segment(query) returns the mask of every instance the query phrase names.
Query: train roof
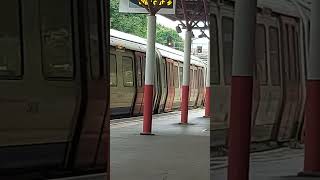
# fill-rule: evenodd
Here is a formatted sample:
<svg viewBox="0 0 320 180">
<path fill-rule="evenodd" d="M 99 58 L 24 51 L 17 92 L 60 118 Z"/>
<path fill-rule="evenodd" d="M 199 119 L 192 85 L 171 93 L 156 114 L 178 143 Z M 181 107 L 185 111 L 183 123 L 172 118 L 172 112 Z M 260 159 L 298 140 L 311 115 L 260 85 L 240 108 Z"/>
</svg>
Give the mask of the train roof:
<svg viewBox="0 0 320 180">
<path fill-rule="evenodd" d="M 134 35 L 111 29 L 110 32 L 110 45 L 113 46 L 120 46 L 131 50 L 143 52 L 146 52 L 147 44 L 147 40 L 143 38 Z M 158 43 L 156 43 L 156 49 L 161 56 L 182 62 L 184 61 L 184 52 L 175 49 Z M 199 66 L 205 66 L 205 63 L 199 58 L 195 56 L 191 55 L 191 64 L 193 64 Z"/>
</svg>

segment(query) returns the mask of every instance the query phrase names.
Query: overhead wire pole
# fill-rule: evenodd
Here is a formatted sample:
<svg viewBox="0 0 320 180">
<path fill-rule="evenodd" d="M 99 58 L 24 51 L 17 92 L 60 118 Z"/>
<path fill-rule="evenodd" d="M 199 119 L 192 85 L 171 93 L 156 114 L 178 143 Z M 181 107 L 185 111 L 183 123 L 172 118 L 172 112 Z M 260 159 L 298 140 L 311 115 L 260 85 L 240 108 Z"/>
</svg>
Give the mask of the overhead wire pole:
<svg viewBox="0 0 320 180">
<path fill-rule="evenodd" d="M 251 128 L 252 97 L 253 85 L 253 64 L 255 57 L 255 39 L 256 17 L 256 12 L 257 0 L 240 0 L 235 2 L 235 33 L 233 57 L 232 70 L 231 104 L 230 115 L 229 133 L 228 172 L 228 180 L 249 180 L 249 168 L 250 150 Z"/>
</svg>

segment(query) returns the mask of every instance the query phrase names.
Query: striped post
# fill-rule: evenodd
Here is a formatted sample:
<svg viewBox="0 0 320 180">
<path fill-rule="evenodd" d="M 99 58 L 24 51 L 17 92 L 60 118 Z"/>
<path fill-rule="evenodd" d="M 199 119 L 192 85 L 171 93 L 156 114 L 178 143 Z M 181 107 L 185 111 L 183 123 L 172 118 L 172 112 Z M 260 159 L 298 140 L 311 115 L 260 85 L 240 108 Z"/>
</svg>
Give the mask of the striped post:
<svg viewBox="0 0 320 180">
<path fill-rule="evenodd" d="M 148 22 L 147 43 L 146 59 L 145 70 L 145 75 L 144 96 L 144 108 L 143 131 L 140 135 L 152 135 L 151 130 L 152 132 L 152 123 L 153 101 L 153 95 L 154 77 L 153 79 L 154 73 L 155 53 L 155 49 L 156 27 L 156 16 L 154 15 L 148 15 Z"/>
<path fill-rule="evenodd" d="M 315 175 L 320 176 L 320 144 L 319 140 L 320 134 L 320 113 L 319 109 L 320 105 L 320 53 L 319 49 L 320 45 L 320 23 L 319 19 L 320 15 L 320 0 L 312 0 L 311 21 L 311 27 L 310 50 L 310 56 L 307 62 L 307 86 L 306 84 L 307 92 L 306 107 L 305 111 L 306 115 L 306 126 L 305 147 L 304 174 L 311 174 Z"/>
<path fill-rule="evenodd" d="M 256 16 L 256 10 L 257 0 L 241 0 L 235 2 L 235 34 L 233 55 L 232 72 L 231 106 L 230 114 L 229 137 L 229 141 L 228 164 L 229 162 L 228 171 L 228 180 L 248 180 L 249 178 L 250 141 L 251 135 L 251 120 L 252 100 L 253 78 L 253 64 L 255 56 L 255 38 Z"/>
<path fill-rule="evenodd" d="M 190 71 L 190 67 L 191 49 L 191 43 L 192 33 L 191 28 L 187 28 L 187 30 L 185 36 L 184 54 L 183 71 L 183 75 L 182 92 L 181 111 L 181 124 L 187 124 L 188 122 L 188 112 L 189 94 L 189 87 Z"/>
</svg>

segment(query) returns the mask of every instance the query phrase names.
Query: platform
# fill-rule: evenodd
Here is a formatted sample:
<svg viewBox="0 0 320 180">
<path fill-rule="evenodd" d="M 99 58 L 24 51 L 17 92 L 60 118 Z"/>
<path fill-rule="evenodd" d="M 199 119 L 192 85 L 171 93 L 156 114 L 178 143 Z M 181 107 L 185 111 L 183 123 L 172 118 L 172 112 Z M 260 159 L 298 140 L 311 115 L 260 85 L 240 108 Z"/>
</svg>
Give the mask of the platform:
<svg viewBox="0 0 320 180">
<path fill-rule="evenodd" d="M 251 154 L 250 180 L 316 180 L 320 179 L 320 178 L 308 177 L 297 177 L 298 172 L 299 172 L 303 169 L 304 151 L 303 149 L 280 148 L 280 149 L 273 150 L 264 152 L 254 153 Z M 215 165 L 211 167 L 211 180 L 227 180 L 227 157 L 216 157 L 211 160 L 211 165 Z"/>
<path fill-rule="evenodd" d="M 203 109 L 189 110 L 189 121 L 190 125 L 180 125 L 180 112 L 176 112 L 156 115 L 153 118 L 153 130 L 154 136 L 141 136 L 140 134 L 142 127 L 142 117 L 129 119 L 116 120 L 111 123 L 111 179 L 114 180 L 199 180 L 208 180 L 210 177 L 210 153 L 209 149 L 210 137 L 210 120 L 202 117 L 205 114 Z"/>
</svg>

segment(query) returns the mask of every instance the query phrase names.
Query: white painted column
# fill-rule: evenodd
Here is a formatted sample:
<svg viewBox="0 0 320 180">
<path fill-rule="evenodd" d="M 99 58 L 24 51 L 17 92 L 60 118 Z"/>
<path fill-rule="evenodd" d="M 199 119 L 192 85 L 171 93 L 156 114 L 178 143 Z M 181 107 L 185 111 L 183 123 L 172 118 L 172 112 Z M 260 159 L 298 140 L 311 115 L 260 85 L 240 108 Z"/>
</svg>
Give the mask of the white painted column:
<svg viewBox="0 0 320 180">
<path fill-rule="evenodd" d="M 205 116 L 203 116 L 207 118 L 211 117 L 210 112 L 210 100 L 211 92 L 210 75 L 210 67 L 211 65 L 210 50 L 211 52 L 210 47 L 210 42 L 209 40 L 208 47 L 208 57 L 207 64 L 206 79 L 205 86 L 206 84 L 205 91 Z"/>
<path fill-rule="evenodd" d="M 189 92 L 190 72 L 190 65 L 191 53 L 192 33 L 191 28 L 187 28 L 187 30 L 185 36 L 184 53 L 183 72 L 182 92 L 181 111 L 181 123 L 183 124 L 187 124 L 188 122 L 188 110 L 189 96 Z"/>
<path fill-rule="evenodd" d="M 152 135 L 151 131 L 152 129 L 152 123 L 153 101 L 153 97 L 154 75 L 154 63 L 156 63 L 155 58 L 155 50 L 156 28 L 156 16 L 154 15 L 148 15 L 147 40 L 146 62 L 145 65 L 145 75 L 144 96 L 144 114 L 143 127 L 143 131 L 140 135 Z"/>
<path fill-rule="evenodd" d="M 230 111 L 229 136 L 228 171 L 228 180 L 249 180 L 249 165 L 250 149 L 251 127 L 252 98 L 253 80 L 252 73 L 253 75 L 253 68 L 255 56 L 255 39 L 257 4 L 257 0 L 239 0 L 235 2 L 235 19 L 233 59 L 232 68 L 231 106 Z"/>
</svg>

